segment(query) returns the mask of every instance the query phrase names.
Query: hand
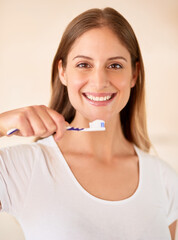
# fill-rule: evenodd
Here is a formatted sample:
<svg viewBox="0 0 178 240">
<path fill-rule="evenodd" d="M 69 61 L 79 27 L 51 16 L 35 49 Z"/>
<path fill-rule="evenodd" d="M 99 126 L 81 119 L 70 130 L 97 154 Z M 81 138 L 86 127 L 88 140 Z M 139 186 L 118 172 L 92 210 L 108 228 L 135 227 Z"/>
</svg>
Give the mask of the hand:
<svg viewBox="0 0 178 240">
<path fill-rule="evenodd" d="M 66 130 L 66 127 L 68 124 L 65 120 L 63 116 L 54 110 L 42 105 L 38 106 L 31 106 L 13 110 L 0 114 L 0 135 L 2 136 L 6 136 L 7 131 L 13 128 L 16 128 L 20 130 L 16 132 L 12 135 L 24 136 L 25 137 L 31 136 L 40 137 L 47 137 L 53 134 L 54 134 L 54 136 L 55 140 L 59 140 L 64 134 Z"/>
</svg>

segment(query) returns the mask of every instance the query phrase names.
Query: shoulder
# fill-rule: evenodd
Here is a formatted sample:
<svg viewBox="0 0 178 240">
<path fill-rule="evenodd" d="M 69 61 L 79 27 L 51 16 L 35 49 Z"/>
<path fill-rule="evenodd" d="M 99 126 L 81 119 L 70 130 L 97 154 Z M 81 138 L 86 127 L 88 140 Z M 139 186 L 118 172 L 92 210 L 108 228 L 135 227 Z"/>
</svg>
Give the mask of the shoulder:
<svg viewBox="0 0 178 240">
<path fill-rule="evenodd" d="M 46 151 L 47 147 L 47 142 L 49 142 L 45 139 L 38 142 L 35 142 L 27 144 L 23 144 L 15 145 L 3 148 L 0 149 L 0 173 L 6 181 L 7 182 L 13 177 L 13 179 L 25 179 L 30 179 L 32 172 L 37 171 L 38 173 L 42 169 L 46 168 L 49 159 L 51 159 L 49 154 L 49 150 Z"/>
<path fill-rule="evenodd" d="M 157 156 L 145 152 L 137 148 L 136 149 L 137 153 L 141 160 L 141 164 L 143 165 L 144 173 L 147 177 L 149 180 L 154 179 L 154 181 L 158 181 L 166 193 L 167 194 L 169 195 L 170 192 L 174 192 L 178 194 L 178 175 L 175 169 L 171 167 L 167 160 L 166 161 Z"/>
<path fill-rule="evenodd" d="M 33 157 L 41 153 L 42 151 L 42 147 L 46 147 L 51 144 L 50 143 L 49 138 L 45 138 L 41 140 L 39 140 L 39 141 L 26 144 L 13 145 L 11 146 L 0 148 L 0 156 L 3 157 L 7 158 L 24 157 L 22 156 L 26 157 L 30 156 L 30 157 L 34 156 Z"/>
<path fill-rule="evenodd" d="M 142 160 L 149 168 L 150 165 L 150 168 L 154 168 L 158 171 L 159 171 L 161 175 L 165 177 L 166 175 L 169 176 L 174 176 L 176 179 L 178 176 L 178 175 L 175 169 L 171 167 L 171 166 L 168 162 L 169 160 L 166 161 L 160 158 L 159 156 L 155 155 L 145 152 L 140 149 L 136 147 L 136 151 L 138 155 Z"/>
<path fill-rule="evenodd" d="M 49 141 L 49 139 L 44 139 L 39 141 L 26 144 L 13 145 L 11 146 L 0 148 L 0 170 L 2 170 L 2 168 L 9 167 L 7 168 L 11 167 L 13 168 L 18 165 L 18 169 L 19 168 L 24 166 L 25 167 L 29 166 L 31 169 L 35 163 L 36 162 L 42 162 L 44 158 L 44 149 L 48 147 L 47 146 Z M 20 167 L 18 164 L 20 163 Z"/>
<path fill-rule="evenodd" d="M 159 194 L 160 193 L 162 192 L 161 196 L 165 196 L 166 203 L 168 216 L 168 220 L 169 224 L 173 222 L 176 218 L 178 214 L 178 175 L 175 169 L 172 168 L 166 161 L 161 159 L 157 156 L 152 155 L 148 153 L 146 153 L 139 149 L 137 149 L 137 152 L 141 159 L 141 161 L 144 166 L 144 173 L 147 174 L 148 181 L 153 183 L 152 184 L 152 189 L 154 185 L 157 190 Z M 157 189 L 156 186 L 160 186 Z M 152 179 L 153 181 L 150 180 Z"/>
<path fill-rule="evenodd" d="M 29 144 L 23 144 L 10 146 L 3 148 L 0 149 L 0 172 L 6 174 L 9 172 L 9 174 L 17 173 L 20 171 L 24 172 L 25 173 L 29 172 L 29 174 L 32 170 L 36 161 L 38 160 L 40 155 L 41 155 L 41 150 L 39 146 L 35 143 L 31 143 Z"/>
<path fill-rule="evenodd" d="M 27 144 L 22 144 L 16 145 L 5 147 L 0 149 L 0 156 L 4 158 L 12 158 L 21 157 L 26 156 L 24 157 L 30 156 L 34 156 L 34 154 L 38 153 L 40 150 L 39 146 L 35 143 L 31 143 Z"/>
<path fill-rule="evenodd" d="M 160 195 L 158 196 L 162 199 L 158 198 L 160 202 L 164 202 L 164 208 L 166 212 L 168 224 L 169 225 L 175 221 L 178 217 L 178 175 L 175 169 L 172 168 L 168 163 L 169 160 L 165 161 L 156 156 L 146 153 L 141 150 L 137 148 L 136 147 L 136 151 L 141 160 L 140 162 L 143 164 L 144 173 L 147 177 L 147 182 L 150 182 L 151 186 L 151 190 L 152 192 L 155 188 L 156 190 L 155 194 Z"/>
</svg>

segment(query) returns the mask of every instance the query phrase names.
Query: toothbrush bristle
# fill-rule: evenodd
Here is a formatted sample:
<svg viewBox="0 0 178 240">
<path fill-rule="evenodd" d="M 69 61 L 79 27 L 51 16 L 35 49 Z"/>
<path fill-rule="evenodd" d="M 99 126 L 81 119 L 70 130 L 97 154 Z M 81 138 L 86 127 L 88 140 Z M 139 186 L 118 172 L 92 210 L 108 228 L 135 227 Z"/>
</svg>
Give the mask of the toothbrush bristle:
<svg viewBox="0 0 178 240">
<path fill-rule="evenodd" d="M 89 128 L 82 128 L 72 127 L 68 126 L 67 129 L 67 130 L 72 131 L 104 131 L 105 129 L 105 122 L 102 120 L 96 120 L 94 121 L 89 123 Z"/>
</svg>

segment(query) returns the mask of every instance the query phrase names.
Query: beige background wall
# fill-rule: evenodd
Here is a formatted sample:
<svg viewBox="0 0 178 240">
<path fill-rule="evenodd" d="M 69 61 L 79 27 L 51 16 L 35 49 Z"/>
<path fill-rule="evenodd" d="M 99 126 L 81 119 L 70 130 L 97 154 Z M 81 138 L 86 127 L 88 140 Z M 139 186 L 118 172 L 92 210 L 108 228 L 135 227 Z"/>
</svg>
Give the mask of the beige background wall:
<svg viewBox="0 0 178 240">
<path fill-rule="evenodd" d="M 141 47 L 142 52 L 145 65 L 146 74 L 148 125 L 150 137 L 160 157 L 169 163 L 178 173 L 178 93 L 177 95 L 178 87 L 177 71 L 178 63 L 178 0 L 151 0 L 147 1 L 139 0 L 92 0 L 88 1 L 76 0 L 67 0 L 63 1 L 59 0 L 0 0 L 0 112 L 28 105 L 39 104 L 48 104 L 50 95 L 50 79 L 51 63 L 59 42 L 62 32 L 69 21 L 78 14 L 89 8 L 97 7 L 102 8 L 108 6 L 114 7 L 128 19 L 134 29 Z M 7 138 L 0 138 L 0 147 L 18 143 L 31 141 L 33 139 L 15 138 L 17 137 Z"/>
</svg>

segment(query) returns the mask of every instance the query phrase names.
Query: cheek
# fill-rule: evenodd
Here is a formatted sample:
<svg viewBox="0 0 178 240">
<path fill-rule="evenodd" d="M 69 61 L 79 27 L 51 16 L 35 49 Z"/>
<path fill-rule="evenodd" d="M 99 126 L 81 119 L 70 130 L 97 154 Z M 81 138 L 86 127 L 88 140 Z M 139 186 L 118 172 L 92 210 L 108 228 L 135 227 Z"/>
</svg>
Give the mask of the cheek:
<svg viewBox="0 0 178 240">
<path fill-rule="evenodd" d="M 115 86 L 118 90 L 119 91 L 125 90 L 129 88 L 130 88 L 131 84 L 131 80 L 132 76 L 131 69 L 127 69 L 129 68 L 125 69 L 124 69 L 119 72 L 115 75 L 116 74 L 111 74 L 110 73 L 109 78 L 111 81 L 113 86 Z"/>
<path fill-rule="evenodd" d="M 82 76 L 81 74 L 78 74 L 73 71 L 72 73 L 71 71 L 71 73 L 67 75 L 67 85 L 70 90 L 70 92 L 78 91 L 84 86 L 87 81 L 86 76 Z"/>
<path fill-rule="evenodd" d="M 131 81 L 131 76 L 130 78 L 128 74 L 127 76 L 122 76 L 122 78 L 118 78 L 117 81 L 114 81 L 113 84 L 118 91 L 118 100 L 119 108 L 119 112 L 125 107 L 128 101 L 130 96 L 131 86 L 130 87 Z"/>
<path fill-rule="evenodd" d="M 130 85 L 131 81 L 129 77 L 128 79 L 128 76 L 124 78 L 119 78 L 114 81 L 113 80 L 113 84 L 119 91 L 123 91 L 129 89 L 130 89 Z"/>
<path fill-rule="evenodd" d="M 75 75 L 77 74 L 70 74 L 70 77 L 68 74 L 67 79 L 67 87 L 69 100 L 72 105 L 76 110 L 77 108 L 80 104 L 81 100 L 81 96 L 80 94 L 81 90 L 86 83 L 86 81 L 80 76 Z"/>
</svg>

